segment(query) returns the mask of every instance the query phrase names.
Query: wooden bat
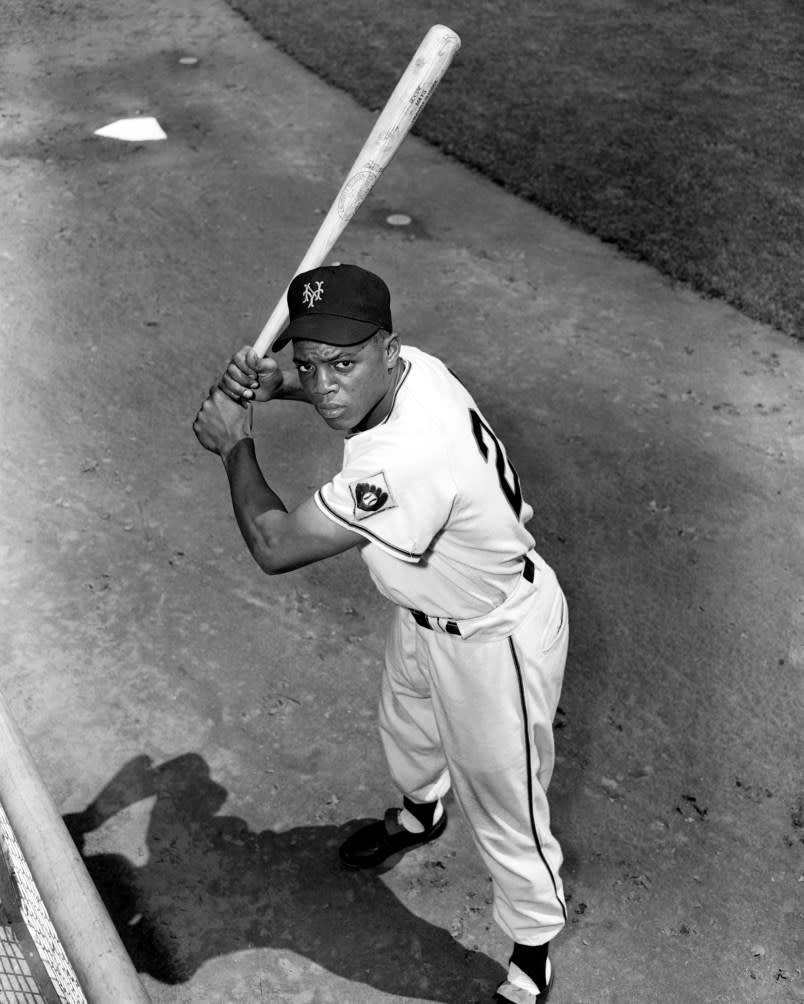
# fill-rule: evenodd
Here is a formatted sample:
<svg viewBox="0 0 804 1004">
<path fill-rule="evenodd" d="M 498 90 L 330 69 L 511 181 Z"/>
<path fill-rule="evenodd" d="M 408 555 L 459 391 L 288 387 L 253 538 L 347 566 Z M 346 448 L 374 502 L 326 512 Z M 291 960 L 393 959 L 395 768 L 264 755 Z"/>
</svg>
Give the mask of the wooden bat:
<svg viewBox="0 0 804 1004">
<path fill-rule="evenodd" d="M 396 152 L 440 81 L 461 44 L 459 36 L 448 27 L 438 24 L 429 29 L 377 119 L 322 223 L 293 276 L 321 265 L 356 211 L 365 199 Z M 266 354 L 288 323 L 287 287 L 254 344 L 255 351 L 262 357 Z"/>
</svg>

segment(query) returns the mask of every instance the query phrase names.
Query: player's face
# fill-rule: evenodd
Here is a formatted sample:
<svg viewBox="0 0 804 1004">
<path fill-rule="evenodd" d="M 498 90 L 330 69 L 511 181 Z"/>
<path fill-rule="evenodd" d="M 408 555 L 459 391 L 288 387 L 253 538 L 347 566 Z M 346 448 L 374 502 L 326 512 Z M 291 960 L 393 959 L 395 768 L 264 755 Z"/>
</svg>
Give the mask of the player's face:
<svg viewBox="0 0 804 1004">
<path fill-rule="evenodd" d="M 392 336 L 379 334 L 358 345 L 342 347 L 306 340 L 294 341 L 294 360 L 302 387 L 320 415 L 331 428 L 341 431 L 363 430 L 376 425 L 386 417 L 392 403 L 398 352 L 398 340 Z"/>
</svg>

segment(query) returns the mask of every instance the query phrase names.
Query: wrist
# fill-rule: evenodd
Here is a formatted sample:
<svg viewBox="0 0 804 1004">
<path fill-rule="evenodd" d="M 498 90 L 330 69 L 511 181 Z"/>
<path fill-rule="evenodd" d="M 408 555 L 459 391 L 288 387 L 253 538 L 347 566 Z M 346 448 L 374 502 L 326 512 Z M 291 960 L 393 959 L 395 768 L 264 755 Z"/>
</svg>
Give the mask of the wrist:
<svg viewBox="0 0 804 1004">
<path fill-rule="evenodd" d="M 249 434 L 245 434 L 224 448 L 220 450 L 219 454 L 224 465 L 228 472 L 231 466 L 236 463 L 239 456 L 244 452 L 254 457 L 254 444 L 253 437 Z"/>
</svg>

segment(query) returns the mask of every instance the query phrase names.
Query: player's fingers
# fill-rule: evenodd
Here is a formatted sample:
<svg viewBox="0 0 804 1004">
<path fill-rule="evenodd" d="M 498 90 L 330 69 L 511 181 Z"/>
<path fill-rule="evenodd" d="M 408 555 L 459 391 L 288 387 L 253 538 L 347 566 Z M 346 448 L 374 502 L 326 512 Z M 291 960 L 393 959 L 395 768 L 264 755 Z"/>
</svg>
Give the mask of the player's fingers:
<svg viewBox="0 0 804 1004">
<path fill-rule="evenodd" d="M 246 361 L 249 366 L 253 365 L 253 372 L 256 376 L 260 384 L 273 383 L 279 370 L 279 364 L 273 357 L 259 357 L 252 348 L 249 356 Z"/>
<path fill-rule="evenodd" d="M 269 356 L 259 359 L 258 372 L 262 374 L 272 374 L 280 369 L 279 362 L 273 357 Z"/>
<path fill-rule="evenodd" d="M 232 384 L 241 386 L 245 388 L 258 386 L 258 375 L 256 371 L 249 369 L 243 369 L 237 361 L 233 359 L 225 370 L 224 377 L 229 379 Z"/>
<path fill-rule="evenodd" d="M 283 384 L 283 373 L 278 363 L 273 359 L 260 359 L 258 364 L 257 379 L 249 384 L 247 388 L 242 389 L 241 397 L 246 401 L 265 402 L 277 396 L 279 390 Z"/>
<path fill-rule="evenodd" d="M 213 392 L 217 392 L 227 397 L 238 404 L 245 407 L 250 401 L 258 399 L 253 390 L 244 388 L 241 384 L 232 380 L 225 374 L 213 389 Z M 256 383 L 251 386 L 259 386 Z"/>
<path fill-rule="evenodd" d="M 244 361 L 247 367 L 252 371 L 256 373 L 267 360 L 256 352 L 253 347 L 247 347 L 244 352 Z"/>
<path fill-rule="evenodd" d="M 232 356 L 221 379 L 221 385 L 226 378 L 228 391 L 234 392 L 238 384 L 244 388 L 258 386 L 258 375 L 254 367 L 249 364 L 247 360 L 248 347 L 244 347 Z"/>
<path fill-rule="evenodd" d="M 228 368 L 218 383 L 217 388 L 233 400 L 240 402 L 244 395 L 249 393 L 248 388 L 258 386 L 257 380 L 252 380 L 245 382 L 243 377 L 231 372 Z"/>
<path fill-rule="evenodd" d="M 232 360 L 244 373 L 256 373 L 260 360 L 259 356 L 251 346 L 244 346 L 233 355 Z"/>
</svg>

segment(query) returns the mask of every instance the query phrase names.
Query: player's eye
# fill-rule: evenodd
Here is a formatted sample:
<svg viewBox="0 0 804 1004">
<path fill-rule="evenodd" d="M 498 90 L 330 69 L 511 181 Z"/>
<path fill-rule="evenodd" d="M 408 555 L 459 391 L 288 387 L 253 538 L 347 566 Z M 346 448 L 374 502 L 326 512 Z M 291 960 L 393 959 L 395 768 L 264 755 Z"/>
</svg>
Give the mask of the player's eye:
<svg viewBox="0 0 804 1004">
<path fill-rule="evenodd" d="M 313 368 L 312 364 L 304 362 L 295 363 L 298 374 L 307 375 L 311 373 Z"/>
<path fill-rule="evenodd" d="M 344 359 L 342 360 L 338 360 L 335 364 L 336 368 L 341 371 L 347 371 L 354 366 L 354 360 L 348 359 Z"/>
</svg>

